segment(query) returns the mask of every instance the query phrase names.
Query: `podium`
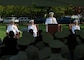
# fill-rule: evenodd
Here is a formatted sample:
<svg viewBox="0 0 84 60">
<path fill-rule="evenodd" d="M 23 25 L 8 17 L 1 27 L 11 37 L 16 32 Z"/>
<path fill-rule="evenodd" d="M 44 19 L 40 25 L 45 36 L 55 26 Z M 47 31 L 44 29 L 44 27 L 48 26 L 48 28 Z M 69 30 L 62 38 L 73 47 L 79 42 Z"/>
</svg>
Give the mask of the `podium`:
<svg viewBox="0 0 84 60">
<path fill-rule="evenodd" d="M 46 32 L 50 32 L 48 33 L 53 34 L 58 31 L 62 31 L 61 25 L 59 24 L 50 24 L 46 25 Z"/>
</svg>

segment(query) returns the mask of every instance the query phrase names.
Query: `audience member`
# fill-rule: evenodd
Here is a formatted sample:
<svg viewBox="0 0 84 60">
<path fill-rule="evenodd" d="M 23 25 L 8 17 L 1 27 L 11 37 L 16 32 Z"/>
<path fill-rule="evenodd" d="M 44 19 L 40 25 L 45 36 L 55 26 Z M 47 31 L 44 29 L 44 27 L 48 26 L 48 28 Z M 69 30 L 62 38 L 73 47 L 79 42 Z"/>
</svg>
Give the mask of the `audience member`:
<svg viewBox="0 0 84 60">
<path fill-rule="evenodd" d="M 72 59 L 73 59 L 73 53 L 75 48 L 78 44 L 77 40 L 76 39 L 76 35 L 71 32 L 72 33 L 68 36 L 67 41 L 68 48 L 69 48 Z"/>
<path fill-rule="evenodd" d="M 18 53 L 17 46 L 17 40 L 18 39 L 14 38 L 14 33 L 15 32 L 11 31 L 9 32 L 9 36 L 4 38 L 3 40 L 3 44 L 6 46 L 3 48 L 2 49 L 2 55 L 6 54 L 7 55 L 13 55 Z"/>
</svg>

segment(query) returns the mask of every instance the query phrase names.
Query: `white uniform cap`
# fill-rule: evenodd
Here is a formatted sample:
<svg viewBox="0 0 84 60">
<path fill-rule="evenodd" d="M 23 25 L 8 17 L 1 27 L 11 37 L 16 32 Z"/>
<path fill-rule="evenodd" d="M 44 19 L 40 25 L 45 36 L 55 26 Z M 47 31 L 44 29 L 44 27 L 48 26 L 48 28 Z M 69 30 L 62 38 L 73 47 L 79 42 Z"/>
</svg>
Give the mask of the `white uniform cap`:
<svg viewBox="0 0 84 60">
<path fill-rule="evenodd" d="M 49 12 L 49 14 L 54 14 L 54 12 Z"/>
<path fill-rule="evenodd" d="M 12 19 L 11 22 L 14 22 L 14 19 Z"/>
<path fill-rule="evenodd" d="M 75 20 L 72 22 L 79 22 L 79 20 Z"/>
<path fill-rule="evenodd" d="M 30 20 L 29 22 L 34 22 L 34 20 Z"/>
</svg>

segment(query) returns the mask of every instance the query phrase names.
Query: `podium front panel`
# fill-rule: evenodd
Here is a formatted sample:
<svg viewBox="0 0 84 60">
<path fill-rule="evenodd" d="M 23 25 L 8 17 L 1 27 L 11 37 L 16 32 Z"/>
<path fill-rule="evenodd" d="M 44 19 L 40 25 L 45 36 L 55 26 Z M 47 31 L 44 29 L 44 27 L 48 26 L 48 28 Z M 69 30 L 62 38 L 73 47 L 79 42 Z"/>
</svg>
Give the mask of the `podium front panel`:
<svg viewBox="0 0 84 60">
<path fill-rule="evenodd" d="M 53 34 L 58 31 L 59 27 L 58 28 L 58 24 L 48 24 L 47 28 L 49 33 L 52 34 Z"/>
</svg>

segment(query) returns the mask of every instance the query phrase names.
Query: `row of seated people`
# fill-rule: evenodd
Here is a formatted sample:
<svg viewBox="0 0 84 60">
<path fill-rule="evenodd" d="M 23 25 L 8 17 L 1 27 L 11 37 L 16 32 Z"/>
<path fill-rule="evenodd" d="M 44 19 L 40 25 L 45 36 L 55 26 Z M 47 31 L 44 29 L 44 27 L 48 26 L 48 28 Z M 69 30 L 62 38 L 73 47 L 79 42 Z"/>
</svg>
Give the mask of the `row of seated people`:
<svg viewBox="0 0 84 60">
<path fill-rule="evenodd" d="M 18 39 L 20 36 L 20 30 L 19 30 L 17 25 L 15 24 L 13 20 L 12 20 L 9 25 L 6 26 L 6 33 L 8 36 L 9 32 L 9 31 L 13 31 L 16 36 L 14 36 Z M 34 20 L 30 20 L 28 24 L 27 23 L 27 27 L 28 33 L 31 28 L 33 31 L 33 36 L 36 37 L 37 37 L 37 33 L 39 28 L 38 27 L 35 23 L 34 25 Z M 74 24 L 69 24 L 69 30 L 71 30 L 74 35 L 76 33 L 73 31 L 77 30 L 80 30 L 80 26 L 78 20 L 76 20 L 72 23 Z M 59 30 L 57 31 L 62 31 L 61 26 L 62 25 L 58 24 L 58 28 Z M 47 30 L 47 27 L 46 28 Z"/>
<path fill-rule="evenodd" d="M 8 36 L 10 31 L 13 31 L 15 36 L 15 38 L 19 39 L 20 37 L 20 33 L 21 33 L 19 29 L 18 28 L 18 24 L 15 24 L 13 20 L 11 20 L 10 24 L 6 25 L 6 35 Z M 33 31 L 33 36 L 36 37 L 37 35 L 38 28 L 36 24 L 34 24 L 34 20 L 30 20 L 28 24 L 27 23 L 28 33 L 31 28 Z"/>
</svg>

